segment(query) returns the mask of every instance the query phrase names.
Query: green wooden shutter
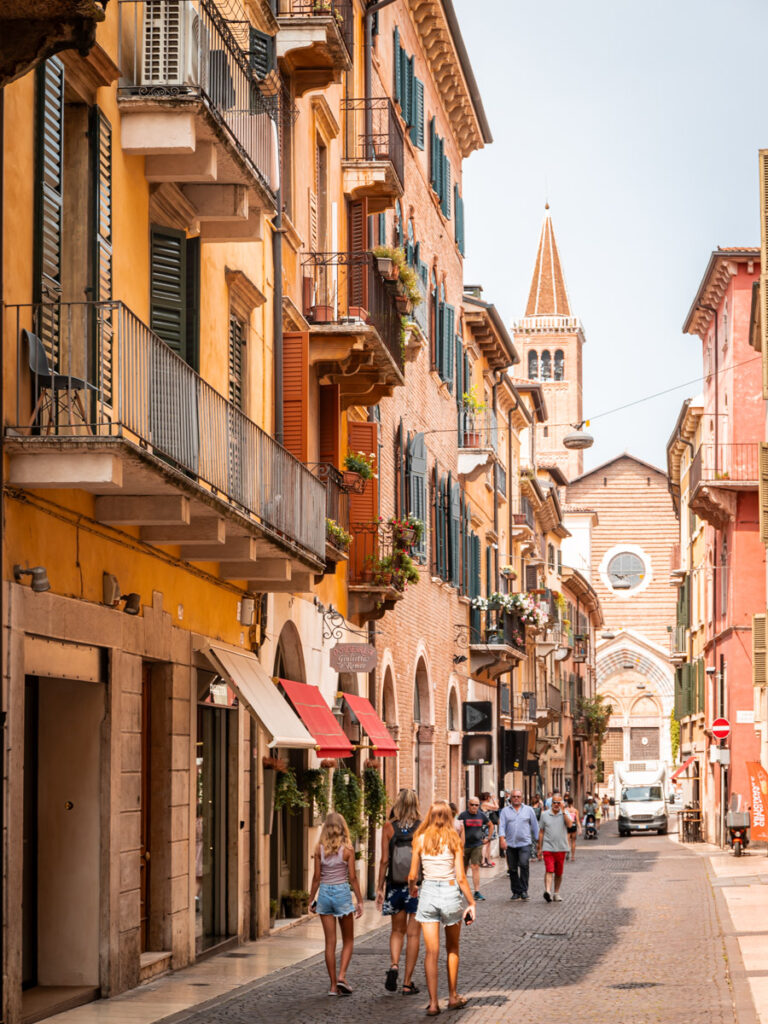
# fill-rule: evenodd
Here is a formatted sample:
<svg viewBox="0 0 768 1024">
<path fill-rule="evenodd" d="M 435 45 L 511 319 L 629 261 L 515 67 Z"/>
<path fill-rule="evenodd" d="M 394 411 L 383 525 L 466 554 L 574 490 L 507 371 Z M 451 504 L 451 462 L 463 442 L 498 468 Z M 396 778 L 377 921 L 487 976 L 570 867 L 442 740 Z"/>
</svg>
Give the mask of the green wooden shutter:
<svg viewBox="0 0 768 1024">
<path fill-rule="evenodd" d="M 252 69 L 259 78 L 264 78 L 276 67 L 276 50 L 274 37 L 264 33 L 250 26 L 250 61 Z"/>
<path fill-rule="evenodd" d="M 697 680 L 698 684 L 697 688 L 698 692 L 697 711 L 703 713 L 705 709 L 705 663 L 703 659 L 699 659 L 697 663 Z"/>
<path fill-rule="evenodd" d="M 407 126 L 410 127 L 414 125 L 415 121 L 415 104 L 414 100 L 415 88 L 414 84 L 415 80 L 414 65 L 415 67 L 415 56 L 404 56 L 404 60 L 403 64 L 404 70 L 403 92 L 404 104 L 403 116 Z"/>
<path fill-rule="evenodd" d="M 386 216 L 383 212 L 378 215 L 378 244 L 381 246 L 386 246 Z"/>
<path fill-rule="evenodd" d="M 153 226 L 151 230 L 150 274 L 150 327 L 167 345 L 183 359 L 187 360 L 186 303 L 186 239 L 184 231 L 163 227 Z"/>
<path fill-rule="evenodd" d="M 683 696 L 683 674 L 682 667 L 678 666 L 675 671 L 674 707 L 675 718 L 679 721 L 684 717 Z"/>
<path fill-rule="evenodd" d="M 400 38 L 399 29 L 396 25 L 393 35 L 393 55 L 394 77 L 394 99 L 402 105 L 401 86 L 402 79 L 401 77 L 402 73 L 401 69 L 402 53 L 400 43 Z"/>
<path fill-rule="evenodd" d="M 423 151 L 425 143 L 424 122 L 424 83 L 414 76 L 413 83 L 412 118 L 412 126 L 410 132 L 411 140 L 416 147 Z"/>
<path fill-rule="evenodd" d="M 450 219 L 451 215 L 451 168 L 448 160 L 444 155 L 443 160 L 442 189 L 441 202 L 443 212 L 446 217 Z"/>
<path fill-rule="evenodd" d="M 454 380 L 454 360 L 456 340 L 455 329 L 455 308 L 446 303 L 445 312 L 445 339 L 444 343 L 445 355 L 445 368 L 446 374 L 445 379 L 452 389 Z"/>
<path fill-rule="evenodd" d="M 461 255 L 465 255 L 464 218 L 464 206 L 463 199 L 459 192 L 458 183 L 454 187 L 455 230 L 455 239 Z"/>
<path fill-rule="evenodd" d="M 424 433 L 416 433 L 409 443 L 409 513 L 417 517 L 425 524 L 420 541 L 414 548 L 414 553 L 422 563 L 426 561 L 427 504 L 426 478 L 427 474 L 427 452 Z"/>
<path fill-rule="evenodd" d="M 449 475 L 450 497 L 450 532 L 449 536 L 450 546 L 450 579 L 453 586 L 459 587 L 461 582 L 460 571 L 461 506 L 461 488 L 459 482 L 451 484 Z"/>
<path fill-rule="evenodd" d="M 430 144 L 429 155 L 430 185 L 435 192 L 438 192 L 438 179 L 439 173 L 438 166 L 439 166 L 437 137 L 436 133 L 435 118 L 431 117 L 429 123 L 429 134 Z"/>
<path fill-rule="evenodd" d="M 92 238 L 92 296 L 95 302 L 109 303 L 113 296 L 112 179 L 112 131 L 110 122 L 97 105 L 90 110 L 92 214 L 91 222 Z M 101 400 L 108 405 L 112 405 L 113 385 L 113 356 L 114 314 L 110 307 L 94 310 L 92 324 L 94 351 L 91 365 L 95 373 L 90 374 L 99 389 Z"/>
<path fill-rule="evenodd" d="M 35 222 L 33 300 L 36 304 L 42 303 L 37 329 L 52 368 L 59 369 L 59 304 L 61 296 L 61 269 L 63 170 L 64 66 L 58 58 L 52 57 L 39 66 L 36 73 L 35 166 Z"/>
</svg>

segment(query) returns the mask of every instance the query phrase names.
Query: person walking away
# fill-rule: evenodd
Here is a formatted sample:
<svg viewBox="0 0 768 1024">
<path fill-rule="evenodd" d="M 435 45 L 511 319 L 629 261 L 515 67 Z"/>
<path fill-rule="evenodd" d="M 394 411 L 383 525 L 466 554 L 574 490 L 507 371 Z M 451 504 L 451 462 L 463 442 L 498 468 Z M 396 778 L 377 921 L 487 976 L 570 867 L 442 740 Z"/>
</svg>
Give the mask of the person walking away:
<svg viewBox="0 0 768 1024">
<path fill-rule="evenodd" d="M 385 987 L 388 991 L 396 992 L 400 958 L 404 942 L 406 946 L 405 967 L 402 989 L 403 996 L 417 994 L 419 990 L 412 979 L 419 951 L 421 927 L 415 916 L 418 900 L 410 895 L 408 880 L 411 862 L 413 837 L 421 821 L 418 796 L 413 789 L 401 789 L 395 801 L 390 818 L 382 828 L 380 864 L 378 880 L 376 905 L 385 917 L 391 917 L 390 951 L 391 965 L 386 974 Z"/>
<path fill-rule="evenodd" d="M 511 804 L 502 808 L 499 817 L 499 836 L 500 850 L 506 854 L 511 890 L 511 900 L 529 900 L 529 862 L 533 845 L 537 841 L 539 833 L 539 824 L 533 809 L 523 803 L 522 792 L 516 789 L 511 792 Z"/>
<path fill-rule="evenodd" d="M 352 956 L 354 944 L 354 916 L 359 918 L 363 911 L 363 900 L 355 869 L 354 849 L 346 821 L 340 814 L 333 812 L 326 816 L 314 854 L 314 872 L 310 892 L 310 910 L 320 916 L 325 940 L 325 959 L 330 981 L 329 996 L 351 995 L 353 990 L 347 982 L 346 975 Z M 338 974 L 336 970 L 336 923 L 338 919 L 342 940 L 342 946 Z M 356 907 L 352 902 L 352 890 L 356 899 Z"/>
<path fill-rule="evenodd" d="M 544 899 L 548 902 L 561 901 L 560 891 L 566 854 L 569 848 L 566 820 L 562 810 L 562 797 L 556 791 L 553 795 L 551 808 L 543 812 L 539 823 L 540 827 L 537 848 L 539 856 L 543 855 L 545 866 L 545 884 Z"/>
<path fill-rule="evenodd" d="M 602 821 L 606 821 L 610 819 L 610 801 L 607 793 L 603 795 L 601 802 L 601 817 Z"/>
<path fill-rule="evenodd" d="M 462 919 L 470 923 L 475 920 L 476 906 L 465 873 L 461 842 L 453 823 L 453 816 L 448 802 L 440 801 L 431 806 L 425 819 L 419 827 L 413 842 L 413 854 L 409 877 L 410 892 L 414 898 L 418 893 L 418 906 L 416 917 L 422 926 L 425 949 L 425 969 L 429 998 L 426 1016 L 437 1016 L 440 1012 L 438 997 L 438 963 L 441 923 L 445 928 L 445 939 L 449 996 L 448 1009 L 462 1009 L 468 1001 L 458 993 L 459 949 Z M 462 893 L 467 901 L 467 909 L 463 908 Z M 418 886 L 420 873 L 423 877 L 420 892 Z"/>
<path fill-rule="evenodd" d="M 544 808 L 548 810 L 551 806 L 552 802 L 553 794 L 550 790 L 547 794 L 547 798 L 544 802 Z"/>
<path fill-rule="evenodd" d="M 478 797 L 470 797 L 467 809 L 458 816 L 462 823 L 464 838 L 464 868 L 470 867 L 472 876 L 474 897 L 476 901 L 486 899 L 479 891 L 480 868 L 482 861 L 482 855 L 485 838 L 484 829 L 488 830 L 487 834 L 492 838 L 494 827 L 488 816 L 480 809 L 480 803 Z"/>
<path fill-rule="evenodd" d="M 480 808 L 487 815 L 495 830 L 498 831 L 499 813 L 499 805 L 497 800 L 489 791 L 480 793 Z M 495 863 L 491 858 L 491 841 L 490 834 L 483 846 L 483 850 L 482 867 L 494 867 Z"/>
<path fill-rule="evenodd" d="M 564 810 L 567 826 L 567 830 L 570 849 L 570 857 L 571 861 L 575 861 L 576 846 L 579 828 L 579 815 L 572 798 L 569 796 L 565 798 Z"/>
</svg>

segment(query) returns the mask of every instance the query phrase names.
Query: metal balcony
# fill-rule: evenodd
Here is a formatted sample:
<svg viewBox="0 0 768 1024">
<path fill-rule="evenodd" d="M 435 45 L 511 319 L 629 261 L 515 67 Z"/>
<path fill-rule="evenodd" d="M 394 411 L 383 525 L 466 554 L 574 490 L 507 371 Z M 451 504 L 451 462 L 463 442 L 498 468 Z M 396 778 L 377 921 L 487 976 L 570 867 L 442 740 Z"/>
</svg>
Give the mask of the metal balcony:
<svg viewBox="0 0 768 1024">
<path fill-rule="evenodd" d="M 529 692 L 528 697 L 524 694 L 514 694 L 513 699 L 513 720 L 515 724 L 536 724 L 537 719 L 536 702 L 536 698 L 535 693 Z"/>
<path fill-rule="evenodd" d="M 11 454 L 10 481 L 26 488 L 81 489 L 97 495 L 96 518 L 109 522 L 142 526 L 142 538 L 151 543 L 181 545 L 183 557 L 193 561 L 217 561 L 222 577 L 262 582 L 258 563 L 267 543 L 276 552 L 296 559 L 294 576 L 289 567 L 277 571 L 270 590 L 308 589 L 310 569 L 317 571 L 325 559 L 326 485 L 232 403 L 221 396 L 120 301 L 7 307 L 18 340 L 15 409 L 8 411 L 13 426 L 6 428 L 5 447 Z M 30 338 L 24 327 L 40 340 L 35 362 L 30 356 Z"/>
<path fill-rule="evenodd" d="M 375 405 L 381 397 L 391 396 L 393 387 L 404 384 L 404 364 L 401 343 L 401 318 L 392 292 L 378 272 L 375 257 L 369 252 L 351 252 L 309 253 L 302 262 L 303 313 L 311 325 L 310 363 L 322 363 L 324 376 L 328 382 L 340 384 L 342 408 L 356 404 Z"/>
<path fill-rule="evenodd" d="M 502 611 L 471 609 L 470 620 L 470 666 L 473 673 L 482 671 L 494 677 L 507 671 L 526 657 L 526 642 L 525 627 L 519 616 Z"/>
<path fill-rule="evenodd" d="M 295 97 L 299 97 L 309 90 L 321 90 L 342 80 L 342 72 L 351 70 L 354 54 L 354 13 L 353 0 L 278 0 L 277 16 L 280 29 L 277 38 L 277 57 L 282 69 L 292 79 Z"/>
<path fill-rule="evenodd" d="M 349 527 L 353 538 L 350 550 L 350 559 L 348 565 L 349 614 L 361 624 L 380 618 L 404 596 L 404 588 L 398 583 L 393 566 L 393 557 L 395 553 L 390 526 L 377 521 L 369 522 L 352 522 Z"/>
<path fill-rule="evenodd" d="M 497 419 L 492 410 L 486 409 L 479 410 L 467 404 L 462 404 L 459 409 L 459 447 L 466 450 L 479 450 L 496 452 L 498 447 L 498 430 Z"/>
<path fill-rule="evenodd" d="M 736 515 L 736 496 L 739 491 L 754 491 L 758 489 L 759 475 L 759 447 L 756 443 L 733 443 L 707 444 L 700 446 L 691 463 L 688 474 L 689 509 L 719 530 Z"/>
<path fill-rule="evenodd" d="M 335 523 L 348 533 L 350 528 L 349 515 L 349 492 L 344 486 L 342 473 L 330 463 L 317 463 L 308 465 L 316 478 L 324 483 L 326 490 L 326 519 Z M 344 560 L 348 557 L 348 548 L 339 545 L 331 533 L 327 531 L 326 538 L 326 571 L 334 571 L 337 562 Z"/>
<path fill-rule="evenodd" d="M 227 21 L 214 0 L 122 0 L 118 5 L 118 62 L 122 72 L 118 92 L 121 111 L 122 150 L 127 153 L 146 156 L 145 176 L 153 183 L 177 183 L 194 208 L 201 196 L 199 189 L 186 196 L 188 184 L 240 184 L 258 193 L 261 207 L 273 209 L 279 182 L 279 162 L 276 97 L 262 93 L 263 84 L 253 64 L 247 23 Z M 258 227 L 245 210 L 242 238 L 253 238 Z M 203 238 L 218 239 L 210 230 L 202 232 Z"/>
<path fill-rule="evenodd" d="M 345 194 L 354 199 L 368 198 L 368 213 L 381 212 L 394 206 L 395 202 L 404 193 L 404 134 L 398 115 L 388 97 L 374 97 L 369 99 L 355 98 L 341 100 L 344 119 L 344 157 L 342 165 Z"/>
</svg>

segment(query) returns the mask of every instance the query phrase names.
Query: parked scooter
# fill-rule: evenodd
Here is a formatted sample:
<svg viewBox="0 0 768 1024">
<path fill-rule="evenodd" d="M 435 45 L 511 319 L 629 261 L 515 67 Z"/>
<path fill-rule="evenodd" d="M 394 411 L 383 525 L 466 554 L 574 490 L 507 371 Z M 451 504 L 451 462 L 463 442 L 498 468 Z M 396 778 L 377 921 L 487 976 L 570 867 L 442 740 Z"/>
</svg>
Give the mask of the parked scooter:
<svg viewBox="0 0 768 1024">
<path fill-rule="evenodd" d="M 749 833 L 750 815 L 748 811 L 735 811 L 731 810 L 727 812 L 726 823 L 729 834 L 729 843 L 735 856 L 740 856 L 749 843 Z"/>
<path fill-rule="evenodd" d="M 594 814 L 589 813 L 585 815 L 584 828 L 584 840 L 598 839 L 598 832 L 596 822 L 596 818 Z"/>
</svg>

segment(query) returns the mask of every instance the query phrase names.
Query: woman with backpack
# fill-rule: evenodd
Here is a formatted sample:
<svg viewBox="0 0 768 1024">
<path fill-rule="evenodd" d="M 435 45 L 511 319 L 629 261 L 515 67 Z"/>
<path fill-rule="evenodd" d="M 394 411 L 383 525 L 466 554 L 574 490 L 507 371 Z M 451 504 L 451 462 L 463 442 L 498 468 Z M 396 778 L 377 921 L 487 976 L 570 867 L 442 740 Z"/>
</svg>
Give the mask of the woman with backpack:
<svg viewBox="0 0 768 1024">
<path fill-rule="evenodd" d="M 412 839 L 421 820 L 417 793 L 412 789 L 400 789 L 389 818 L 382 829 L 380 865 L 377 892 L 377 906 L 385 916 L 391 916 L 390 954 L 391 965 L 386 974 L 385 989 L 396 992 L 400 958 L 404 942 L 406 946 L 405 967 L 402 989 L 402 995 L 414 995 L 419 991 L 412 979 L 419 951 L 421 927 L 415 917 L 419 896 L 413 897 L 409 891 L 408 880 L 412 856 Z"/>
<path fill-rule="evenodd" d="M 325 940 L 325 959 L 330 981 L 329 996 L 351 995 L 353 990 L 346 981 L 346 972 L 350 963 L 354 945 L 354 917 L 361 917 L 363 910 L 363 900 L 355 868 L 355 854 L 347 823 L 342 815 L 332 812 L 326 816 L 314 854 L 314 872 L 310 892 L 310 911 L 320 916 Z M 342 947 L 338 975 L 336 969 L 336 923 L 337 919 L 342 937 Z M 356 907 L 352 902 L 352 890 L 356 898 Z"/>
<path fill-rule="evenodd" d="M 425 970 L 430 1002 L 426 1009 L 426 1016 L 436 1016 L 441 1012 L 438 1001 L 438 964 L 441 923 L 445 928 L 445 938 L 449 995 L 448 1010 L 459 1010 L 467 1004 L 467 999 L 458 993 L 459 946 L 462 923 L 471 924 L 475 919 L 475 900 L 465 874 L 462 842 L 453 825 L 453 816 L 448 802 L 440 801 L 431 806 L 426 818 L 419 827 L 413 842 L 413 858 L 409 875 L 411 896 L 420 896 L 416 918 L 421 922 L 425 946 Z M 419 878 L 422 873 L 424 877 L 419 891 Z M 469 906 L 463 907 L 462 893 Z"/>
</svg>

